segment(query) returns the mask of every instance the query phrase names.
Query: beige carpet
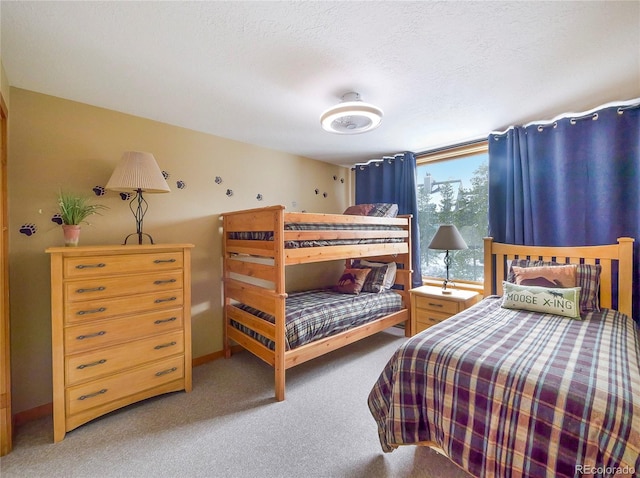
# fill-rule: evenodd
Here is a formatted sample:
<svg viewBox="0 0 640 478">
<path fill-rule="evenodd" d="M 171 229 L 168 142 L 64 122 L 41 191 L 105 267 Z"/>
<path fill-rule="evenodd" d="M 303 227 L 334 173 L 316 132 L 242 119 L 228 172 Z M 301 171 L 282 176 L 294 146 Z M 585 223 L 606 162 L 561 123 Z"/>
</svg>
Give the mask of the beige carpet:
<svg viewBox="0 0 640 478">
<path fill-rule="evenodd" d="M 277 403 L 273 398 L 273 374 L 271 368 L 247 352 L 238 353 L 228 360 L 220 359 L 194 369 L 194 389 L 192 393 L 177 392 L 145 401 L 107 415 L 68 433 L 64 441 L 53 445 L 52 420 L 48 418 L 29 423 L 17 430 L 13 452 L 0 460 L 1 478 L 60 477 L 280 477 L 287 478 L 340 477 L 359 478 L 382 477 L 465 478 L 470 477 L 444 457 L 425 447 L 402 447 L 389 454 L 383 453 L 379 445 L 375 423 L 367 407 L 367 396 L 380 371 L 394 351 L 404 340 L 401 330 L 392 329 L 290 370 L 287 374 L 287 401 Z"/>
</svg>

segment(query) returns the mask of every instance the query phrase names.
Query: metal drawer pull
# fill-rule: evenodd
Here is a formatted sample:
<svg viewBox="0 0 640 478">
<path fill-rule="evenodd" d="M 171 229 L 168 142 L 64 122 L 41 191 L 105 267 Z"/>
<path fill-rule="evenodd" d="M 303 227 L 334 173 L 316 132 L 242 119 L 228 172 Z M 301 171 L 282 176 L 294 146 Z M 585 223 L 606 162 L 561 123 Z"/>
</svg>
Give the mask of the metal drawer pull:
<svg viewBox="0 0 640 478">
<path fill-rule="evenodd" d="M 95 268 L 101 268 L 106 266 L 107 265 L 103 263 L 100 263 L 96 264 L 84 264 L 86 265 L 81 264 L 77 265 L 76 268 L 76 269 Z"/>
<path fill-rule="evenodd" d="M 107 389 L 103 389 L 99 391 L 91 394 L 83 395 L 78 398 L 78 400 L 83 400 L 97 396 L 101 395 L 107 392 Z"/>
<path fill-rule="evenodd" d="M 165 371 L 160 371 L 155 374 L 156 376 L 160 376 L 168 374 L 176 371 L 177 369 L 177 367 L 172 367 L 171 369 L 163 370 Z"/>
<path fill-rule="evenodd" d="M 78 293 L 91 292 L 102 291 L 106 289 L 106 287 L 100 286 L 101 287 L 82 289 L 77 289 L 76 292 Z"/>
<path fill-rule="evenodd" d="M 176 262 L 176 259 L 172 259 L 174 258 L 170 259 L 162 259 L 164 260 L 158 259 L 154 260 L 154 263 L 158 264 L 161 263 L 171 263 Z"/>
<path fill-rule="evenodd" d="M 85 368 L 100 365 L 106 363 L 107 360 L 105 359 L 101 359 L 101 360 L 91 363 L 86 364 L 82 364 L 78 366 L 76 368 L 81 370 Z"/>
<path fill-rule="evenodd" d="M 104 331 L 101 331 L 96 333 L 85 335 L 81 335 L 76 338 L 78 340 L 82 340 L 88 338 L 93 338 L 99 336 L 105 335 L 108 332 Z"/>
<path fill-rule="evenodd" d="M 168 347 L 173 346 L 177 344 L 177 342 L 173 341 L 172 342 L 155 346 L 154 349 L 157 350 Z"/>
<path fill-rule="evenodd" d="M 433 303 L 429 303 L 430 306 L 441 307 L 443 307 L 443 304 Z"/>
<path fill-rule="evenodd" d="M 159 303 L 171 301 L 177 300 L 177 297 L 173 296 L 175 297 L 166 298 L 162 299 L 157 299 L 153 302 L 158 303 Z"/>
<path fill-rule="evenodd" d="M 176 279 L 169 279 L 167 280 L 158 280 L 154 281 L 154 284 L 157 285 L 168 283 L 172 283 L 176 282 Z"/>
<path fill-rule="evenodd" d="M 154 324 L 159 324 L 163 323 L 170 322 L 177 320 L 177 317 L 170 317 L 172 318 L 163 319 L 159 319 L 155 321 L 154 320 Z"/>
<path fill-rule="evenodd" d="M 97 309 L 96 309 L 80 311 L 77 312 L 77 315 L 84 315 L 89 314 L 98 313 L 106 311 L 106 309 L 105 307 L 101 307 Z"/>
</svg>

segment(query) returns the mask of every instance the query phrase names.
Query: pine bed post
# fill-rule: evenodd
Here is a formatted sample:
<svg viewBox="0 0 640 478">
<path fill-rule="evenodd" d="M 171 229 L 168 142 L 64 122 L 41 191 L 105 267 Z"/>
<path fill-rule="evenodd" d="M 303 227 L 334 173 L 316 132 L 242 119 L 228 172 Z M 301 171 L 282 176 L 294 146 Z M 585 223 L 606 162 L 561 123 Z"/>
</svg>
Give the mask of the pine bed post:
<svg viewBox="0 0 640 478">
<path fill-rule="evenodd" d="M 275 293 L 276 291 L 275 306 L 275 333 L 276 335 L 274 357 L 275 381 L 275 393 L 277 402 L 285 400 L 285 348 L 286 294 L 284 252 L 284 207 L 274 211 L 274 265 L 276 272 Z"/>
<path fill-rule="evenodd" d="M 483 239 L 484 243 L 484 297 L 487 297 L 493 294 L 493 282 L 499 280 L 495 277 L 495 273 L 493 265 L 492 249 L 493 237 L 486 237 Z"/>
<path fill-rule="evenodd" d="M 227 280 L 230 275 L 228 268 L 227 235 L 227 217 L 226 215 L 222 217 L 223 224 L 222 235 L 222 281 L 223 303 L 223 341 L 224 357 L 228 359 L 231 357 L 231 347 L 229 341 L 227 330 L 229 323 L 227 308 L 230 303 L 227 293 Z"/>
<path fill-rule="evenodd" d="M 622 259 L 618 261 L 618 310 L 632 318 L 633 275 L 633 247 L 634 239 L 629 237 L 622 237 L 617 240 L 619 247 L 619 252 L 618 257 Z M 625 290 L 629 290 L 629 293 L 620 293 Z"/>
</svg>

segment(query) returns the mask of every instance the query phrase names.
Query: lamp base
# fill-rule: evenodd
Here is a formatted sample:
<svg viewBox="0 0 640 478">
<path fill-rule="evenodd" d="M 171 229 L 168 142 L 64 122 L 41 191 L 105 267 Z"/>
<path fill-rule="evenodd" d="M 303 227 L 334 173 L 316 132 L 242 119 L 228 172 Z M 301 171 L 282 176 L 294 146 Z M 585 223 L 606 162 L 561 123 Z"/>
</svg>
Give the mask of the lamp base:
<svg viewBox="0 0 640 478">
<path fill-rule="evenodd" d="M 136 233 L 129 234 L 125 239 L 122 245 L 126 245 L 128 240 L 131 236 L 138 236 L 138 244 L 141 245 L 143 244 L 143 236 L 145 236 L 149 238 L 150 244 L 154 245 L 154 242 L 152 238 L 149 234 L 140 232 L 136 232 Z"/>
</svg>

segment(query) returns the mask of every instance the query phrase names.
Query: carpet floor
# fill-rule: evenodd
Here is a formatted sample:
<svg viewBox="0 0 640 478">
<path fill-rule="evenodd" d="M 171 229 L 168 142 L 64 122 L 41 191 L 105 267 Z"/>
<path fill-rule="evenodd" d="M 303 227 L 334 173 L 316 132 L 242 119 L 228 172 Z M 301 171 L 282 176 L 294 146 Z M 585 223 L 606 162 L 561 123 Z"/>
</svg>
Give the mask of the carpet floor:
<svg viewBox="0 0 640 478">
<path fill-rule="evenodd" d="M 470 478 L 467 474 L 444 457 L 428 448 L 407 446 L 385 455 L 381 450 L 375 423 L 367 407 L 367 396 L 382 369 L 395 350 L 405 339 L 401 329 L 391 329 L 287 371 L 286 401 L 274 401 L 273 369 L 248 352 L 235 353 L 230 360 L 221 359 L 194 368 L 192 393 L 177 392 L 150 399 L 110 413 L 68 433 L 62 442 L 53 444 L 52 418 L 48 417 L 27 423 L 16 431 L 13 452 L 0 459 L 1 478 L 64 477 L 206 477 L 315 478 L 334 477 L 357 478 L 385 477 L 430 478 Z"/>
</svg>

